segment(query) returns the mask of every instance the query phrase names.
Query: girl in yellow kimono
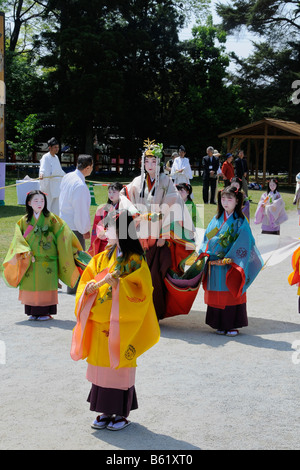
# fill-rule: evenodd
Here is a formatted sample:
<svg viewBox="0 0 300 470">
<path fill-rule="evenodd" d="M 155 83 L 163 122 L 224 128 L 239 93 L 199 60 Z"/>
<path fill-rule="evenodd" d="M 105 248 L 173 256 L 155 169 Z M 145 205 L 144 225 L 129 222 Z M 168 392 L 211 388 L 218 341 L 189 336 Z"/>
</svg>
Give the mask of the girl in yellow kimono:
<svg viewBox="0 0 300 470">
<path fill-rule="evenodd" d="M 106 234 L 108 241 L 108 249 L 93 257 L 83 273 L 77 290 L 75 313 L 78 320 L 73 332 L 71 355 L 73 360 L 87 359 L 87 379 L 93 384 L 88 398 L 91 410 L 102 413 L 93 421 L 92 428 L 99 429 L 120 430 L 131 424 L 127 418 L 130 412 L 138 407 L 135 386 L 136 359 L 159 341 L 160 332 L 152 298 L 153 289 L 150 272 L 140 243 L 136 235 L 134 221 L 127 211 L 123 211 L 110 213 L 107 220 L 108 226 Z"/>
<path fill-rule="evenodd" d="M 58 295 L 58 283 L 59 279 L 72 288 L 81 274 L 75 263 L 76 253 L 82 250 L 80 242 L 64 221 L 47 209 L 46 195 L 41 190 L 35 190 L 28 193 L 26 199 L 26 209 L 27 215 L 23 216 L 16 224 L 14 236 L 3 264 L 4 268 L 4 280 L 12 287 L 19 287 L 19 299 L 25 306 L 25 312 L 29 320 L 49 320 L 57 313 Z"/>
</svg>

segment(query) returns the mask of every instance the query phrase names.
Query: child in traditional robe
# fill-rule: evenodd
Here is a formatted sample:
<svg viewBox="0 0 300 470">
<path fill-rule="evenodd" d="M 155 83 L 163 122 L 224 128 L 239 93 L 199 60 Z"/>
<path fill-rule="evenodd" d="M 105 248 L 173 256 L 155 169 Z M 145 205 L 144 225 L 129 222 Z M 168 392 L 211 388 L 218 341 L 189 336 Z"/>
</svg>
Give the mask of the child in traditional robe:
<svg viewBox="0 0 300 470">
<path fill-rule="evenodd" d="M 87 379 L 93 384 L 88 399 L 91 411 L 101 412 L 91 425 L 96 429 L 122 430 L 131 423 L 127 418 L 130 412 L 138 407 L 135 386 L 136 359 L 159 341 L 160 332 L 152 297 L 153 291 L 150 272 L 140 243 L 137 237 L 133 217 L 125 210 L 115 213 L 111 212 L 107 219 L 108 227 L 106 233 L 108 241 L 107 249 L 93 258 L 83 273 L 76 293 L 76 309 L 77 323 L 73 333 L 71 356 L 74 360 L 88 359 Z"/>
<path fill-rule="evenodd" d="M 105 219 L 110 211 L 118 209 L 119 203 L 119 194 L 123 187 L 122 183 L 117 182 L 111 183 L 108 187 L 108 199 L 106 204 L 97 208 L 93 224 L 91 238 L 91 244 L 88 252 L 93 256 L 105 250 L 107 243 L 107 239 L 105 233 Z"/>
<path fill-rule="evenodd" d="M 203 286 L 205 293 L 204 300 L 207 305 L 206 323 L 216 330 L 219 335 L 235 336 L 239 333 L 238 329 L 248 325 L 246 302 L 246 292 L 264 264 L 257 249 L 249 224 L 242 211 L 243 195 L 235 186 L 229 186 L 218 193 L 218 209 L 217 214 L 208 225 L 199 252 L 201 258 L 207 258 L 203 282 Z"/>
<path fill-rule="evenodd" d="M 178 190 L 180 195 L 188 209 L 190 215 L 192 219 L 192 221 L 195 227 L 196 227 L 197 223 L 197 209 L 195 204 L 192 199 L 191 194 L 192 196 L 192 186 L 189 184 L 185 183 L 181 183 L 177 185 L 176 184 L 177 191 Z"/>
<path fill-rule="evenodd" d="M 271 179 L 268 183 L 267 191 L 261 197 L 256 211 L 254 220 L 255 224 L 262 224 L 262 234 L 269 234 L 280 235 L 280 225 L 288 219 L 285 209 L 285 204 L 278 190 L 278 181 L 275 179 Z"/>
<path fill-rule="evenodd" d="M 64 221 L 54 214 L 48 211 L 46 195 L 41 190 L 35 190 L 28 193 L 26 199 L 26 214 L 17 222 L 13 239 L 3 264 L 4 268 L 4 278 L 11 287 L 19 287 L 19 299 L 25 306 L 25 312 L 29 320 L 49 320 L 57 313 L 58 295 L 58 281 L 60 279 L 72 288 L 81 274 L 75 263 L 75 254 L 83 249 L 77 238 Z"/>
<path fill-rule="evenodd" d="M 236 187 L 243 195 L 242 211 L 243 213 L 246 217 L 249 223 L 250 223 L 250 204 L 249 197 L 244 194 L 242 184 L 242 180 L 239 178 L 234 176 L 230 181 L 230 183 L 231 185 Z"/>
</svg>

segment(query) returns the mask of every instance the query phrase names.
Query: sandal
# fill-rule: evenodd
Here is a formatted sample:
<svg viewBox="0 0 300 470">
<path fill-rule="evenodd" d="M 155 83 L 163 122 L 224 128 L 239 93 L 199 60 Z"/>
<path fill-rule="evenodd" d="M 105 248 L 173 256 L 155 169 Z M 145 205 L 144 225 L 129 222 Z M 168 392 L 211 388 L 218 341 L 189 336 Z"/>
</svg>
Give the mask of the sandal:
<svg viewBox="0 0 300 470">
<path fill-rule="evenodd" d="M 103 414 L 98 416 L 97 416 L 95 420 L 93 422 L 91 426 L 92 428 L 97 429 L 103 429 L 107 427 L 108 423 L 110 423 L 111 419 L 111 417 L 112 416 Z"/>
<path fill-rule="evenodd" d="M 238 335 L 239 333 L 239 331 L 235 329 L 233 330 L 229 330 L 226 332 L 226 336 L 228 336 L 233 337 Z"/>
<path fill-rule="evenodd" d="M 51 315 L 47 315 L 43 316 L 38 316 L 37 319 L 39 321 L 46 321 L 51 320 L 53 319 Z"/>
<path fill-rule="evenodd" d="M 107 426 L 107 429 L 114 431 L 122 430 L 123 429 L 132 423 L 124 417 L 119 416 L 121 417 L 119 417 L 114 417 Z"/>
</svg>

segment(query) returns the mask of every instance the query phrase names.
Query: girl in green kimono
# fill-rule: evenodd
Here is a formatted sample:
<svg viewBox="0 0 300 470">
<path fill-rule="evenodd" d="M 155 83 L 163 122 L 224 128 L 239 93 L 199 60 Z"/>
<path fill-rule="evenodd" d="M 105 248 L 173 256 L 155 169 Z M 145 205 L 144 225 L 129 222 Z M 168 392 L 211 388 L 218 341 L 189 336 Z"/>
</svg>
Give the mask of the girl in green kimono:
<svg viewBox="0 0 300 470">
<path fill-rule="evenodd" d="M 38 189 L 28 193 L 26 199 L 26 209 L 27 215 L 23 216 L 16 224 L 14 236 L 3 264 L 4 268 L 4 278 L 11 287 L 19 287 L 19 299 L 25 306 L 25 314 L 32 320 L 48 320 L 57 313 L 58 295 L 58 279 L 71 287 L 75 285 L 80 275 L 79 271 L 75 263 L 74 256 L 82 248 L 77 238 L 64 221 L 47 209 L 47 201 L 44 193 Z"/>
</svg>

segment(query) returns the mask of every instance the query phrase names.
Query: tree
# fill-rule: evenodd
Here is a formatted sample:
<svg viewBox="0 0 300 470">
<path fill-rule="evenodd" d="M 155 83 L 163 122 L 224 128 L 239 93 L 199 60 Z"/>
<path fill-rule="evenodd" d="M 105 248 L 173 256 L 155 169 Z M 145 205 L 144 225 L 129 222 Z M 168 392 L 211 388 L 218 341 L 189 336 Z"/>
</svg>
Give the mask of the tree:
<svg viewBox="0 0 300 470">
<path fill-rule="evenodd" d="M 242 60 L 233 55 L 238 65 L 237 72 L 232 78 L 233 82 L 241 88 L 242 96 L 247 105 L 250 120 L 256 120 L 266 116 L 290 120 L 298 120 L 298 108 L 292 103 L 292 85 L 300 76 L 299 64 L 300 52 L 299 30 L 300 6 L 299 1 L 264 0 L 235 0 L 229 5 L 217 4 L 217 11 L 222 19 L 222 28 L 230 32 L 246 27 L 257 35 L 260 40 L 254 43 L 254 53 L 246 59 Z"/>
<path fill-rule="evenodd" d="M 15 126 L 16 132 L 15 143 L 7 139 L 7 144 L 11 146 L 14 150 L 16 155 L 25 161 L 28 159 L 29 154 L 34 148 L 35 140 L 41 129 L 39 125 L 39 120 L 36 114 L 29 114 L 22 122 L 17 120 L 16 119 Z"/>
<path fill-rule="evenodd" d="M 218 145 L 217 135 L 223 131 L 227 130 L 228 126 L 234 127 L 242 122 L 245 114 L 242 101 L 239 96 L 239 88 L 229 83 L 227 77 L 227 69 L 229 62 L 229 58 L 225 51 L 224 44 L 227 36 L 212 24 L 212 18 L 209 18 L 205 26 L 195 26 L 192 31 L 193 39 L 183 42 L 181 60 L 177 65 L 177 69 L 173 70 L 173 75 L 181 78 L 177 91 L 174 95 L 169 116 L 168 127 L 174 140 L 178 138 L 188 146 L 192 154 L 197 155 L 205 150 L 208 145 Z"/>
</svg>

